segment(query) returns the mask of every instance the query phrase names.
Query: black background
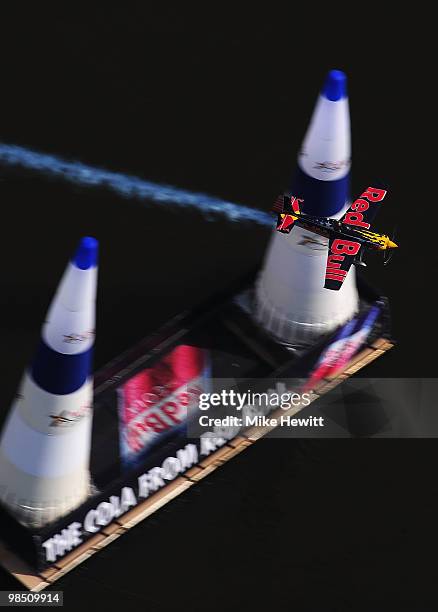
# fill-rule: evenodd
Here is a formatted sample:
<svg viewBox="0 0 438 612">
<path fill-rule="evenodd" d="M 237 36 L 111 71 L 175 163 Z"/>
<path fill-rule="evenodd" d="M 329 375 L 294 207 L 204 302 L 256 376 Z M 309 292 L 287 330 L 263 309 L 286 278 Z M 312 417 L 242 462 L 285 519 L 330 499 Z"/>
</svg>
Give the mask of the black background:
<svg viewBox="0 0 438 612">
<path fill-rule="evenodd" d="M 275 196 L 288 184 L 304 132 L 327 69 L 344 69 L 348 74 L 353 138 L 353 194 L 382 177 L 392 186 L 377 226 L 388 233 L 397 224 L 400 248 L 389 268 L 373 258 L 366 274 L 391 300 L 396 348 L 366 370 L 369 376 L 435 376 L 433 359 L 436 257 L 431 195 L 425 184 L 431 124 L 426 106 L 429 42 L 415 15 L 345 14 L 339 7 L 311 8 L 307 16 L 291 7 L 291 15 L 257 9 L 242 15 L 205 6 L 199 13 L 134 3 L 82 7 L 68 3 L 19 7 L 16 15 L 2 15 L 0 30 L 1 70 L 1 141 L 51 153 L 268 210 Z M 357 440 L 329 441 L 264 440 L 56 583 L 64 592 L 67 610 L 99 603 L 151 610 L 249 608 L 261 603 L 276 610 L 435 610 L 434 565 L 427 561 L 435 543 L 436 505 L 434 490 L 437 448 L 435 440 Z M 81 234 L 96 235 L 101 244 L 96 360 L 98 368 L 174 314 L 223 287 L 261 259 L 271 231 L 249 223 L 234 224 L 219 217 L 209 223 L 202 215 L 120 198 L 105 190 L 88 190 L 0 166 L 2 219 L 0 316 L 1 326 L 1 411 L 5 413 L 36 341 L 43 316 L 67 260 Z M 0 585 L 5 589 L 20 587 L 2 570 Z"/>
</svg>

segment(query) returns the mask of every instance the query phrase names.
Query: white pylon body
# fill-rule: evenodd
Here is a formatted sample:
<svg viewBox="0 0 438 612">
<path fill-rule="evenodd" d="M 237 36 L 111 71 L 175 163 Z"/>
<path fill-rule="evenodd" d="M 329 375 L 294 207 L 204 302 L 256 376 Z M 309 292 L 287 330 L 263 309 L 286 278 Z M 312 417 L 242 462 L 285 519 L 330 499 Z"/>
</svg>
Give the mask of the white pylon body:
<svg viewBox="0 0 438 612">
<path fill-rule="evenodd" d="M 274 230 L 256 286 L 255 317 L 262 326 L 279 341 L 292 346 L 305 347 L 314 343 L 353 316 L 358 309 L 359 300 L 356 286 L 354 266 L 351 268 L 339 292 L 324 288 L 328 249 L 328 239 L 295 226 L 288 235 Z M 318 100 L 298 158 L 298 168 L 290 191 L 293 196 L 304 199 L 302 210 L 313 215 L 339 218 L 348 206 L 350 158 L 351 154 L 349 109 L 345 89 L 345 76 L 337 71 L 332 71 Z"/>
<path fill-rule="evenodd" d="M 0 441 L 0 500 L 18 520 L 27 526 L 38 528 L 69 512 L 85 500 L 90 492 L 89 460 L 91 439 L 93 388 L 91 372 L 91 359 L 94 340 L 95 305 L 97 270 L 96 264 L 97 244 L 94 239 L 84 238 L 74 258 L 68 265 L 49 310 L 35 358 L 23 377 L 19 390 L 3 429 Z"/>
</svg>

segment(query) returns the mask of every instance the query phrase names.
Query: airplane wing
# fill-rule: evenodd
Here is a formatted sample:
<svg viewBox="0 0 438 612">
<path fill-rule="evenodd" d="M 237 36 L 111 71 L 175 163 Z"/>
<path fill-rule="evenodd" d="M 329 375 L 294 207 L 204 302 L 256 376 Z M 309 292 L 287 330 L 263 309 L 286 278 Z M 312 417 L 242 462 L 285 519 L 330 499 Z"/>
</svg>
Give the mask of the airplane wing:
<svg viewBox="0 0 438 612">
<path fill-rule="evenodd" d="M 386 190 L 373 187 L 368 187 L 361 195 L 361 196 L 352 203 L 349 209 L 341 219 L 340 222 L 361 229 L 368 229 L 371 227 L 371 223 L 379 209 L 378 205 L 384 198 L 387 192 Z"/>
<path fill-rule="evenodd" d="M 293 227 L 298 217 L 293 213 L 300 213 L 299 203 L 304 201 L 293 196 L 281 195 L 276 200 L 273 206 L 272 210 L 278 213 L 277 224 L 277 231 L 284 233 L 289 234 Z"/>
<path fill-rule="evenodd" d="M 333 290 L 339 290 L 341 287 L 348 273 L 348 272 L 356 257 L 360 256 L 360 252 L 364 247 L 361 243 L 354 241 L 335 238 L 330 238 L 326 270 L 324 287 Z"/>
</svg>

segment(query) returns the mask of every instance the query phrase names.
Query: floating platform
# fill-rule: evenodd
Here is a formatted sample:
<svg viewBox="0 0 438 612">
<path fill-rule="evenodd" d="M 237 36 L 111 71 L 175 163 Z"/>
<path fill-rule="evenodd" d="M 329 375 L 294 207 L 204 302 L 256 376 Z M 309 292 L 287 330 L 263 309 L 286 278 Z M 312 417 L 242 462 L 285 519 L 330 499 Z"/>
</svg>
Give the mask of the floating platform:
<svg viewBox="0 0 438 612">
<path fill-rule="evenodd" d="M 215 296 L 202 306 L 179 314 L 153 334 L 103 368 L 95 377 L 95 398 L 91 462 L 92 492 L 86 502 L 62 518 L 37 530 L 25 528 L 5 509 L 1 508 L 0 564 L 30 591 L 39 591 L 45 588 L 166 504 L 274 429 L 272 425 L 242 428 L 234 437 L 189 438 L 186 424 L 177 421 L 181 398 L 176 387 L 181 384 L 206 391 L 210 379 L 258 380 L 263 387 L 263 380 L 297 379 L 306 380 L 339 336 L 339 329 L 310 349 L 296 353 L 276 342 L 257 326 L 247 309 L 242 307 L 242 295 L 250 296 L 254 281 L 253 273 L 225 293 Z M 387 301 L 360 280 L 358 284 L 362 315 L 378 304 L 381 312 L 355 354 L 333 375 L 328 374 L 312 384 L 310 401 L 316 400 L 391 348 L 389 309 Z M 155 389 L 150 382 L 152 374 L 159 382 L 159 388 L 165 392 L 158 409 L 160 417 L 151 418 L 151 410 L 157 403 L 141 408 L 145 389 Z M 299 405 L 286 410 L 277 408 L 269 412 L 270 419 L 294 415 L 304 407 Z"/>
</svg>

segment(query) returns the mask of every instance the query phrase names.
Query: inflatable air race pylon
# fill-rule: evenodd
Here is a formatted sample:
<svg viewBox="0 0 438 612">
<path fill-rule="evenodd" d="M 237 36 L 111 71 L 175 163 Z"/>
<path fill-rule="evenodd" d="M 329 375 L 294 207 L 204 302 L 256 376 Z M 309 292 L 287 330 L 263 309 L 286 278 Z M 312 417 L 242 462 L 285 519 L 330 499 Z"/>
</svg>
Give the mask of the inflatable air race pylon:
<svg viewBox="0 0 438 612">
<path fill-rule="evenodd" d="M 258 322 L 277 340 L 292 347 L 307 347 L 351 318 L 359 308 L 354 266 L 350 271 L 340 291 L 332 291 L 324 288 L 328 245 L 328 239 L 296 226 L 289 234 L 283 234 L 274 230 L 256 286 L 255 315 Z M 302 200 L 301 211 L 312 215 L 339 218 L 348 206 L 350 162 L 350 122 L 345 73 L 333 69 L 328 74 L 317 103 L 298 158 L 297 168 L 289 193 Z"/>
<path fill-rule="evenodd" d="M 85 237 L 81 241 L 65 272 L 48 312 L 42 331 L 42 336 L 33 361 L 24 375 L 17 395 L 4 426 L 0 440 L 0 502 L 24 525 L 38 528 L 69 512 L 85 500 L 90 492 L 89 460 L 91 437 L 93 393 L 92 364 L 92 353 L 94 341 L 98 243 L 94 238 Z"/>
</svg>

